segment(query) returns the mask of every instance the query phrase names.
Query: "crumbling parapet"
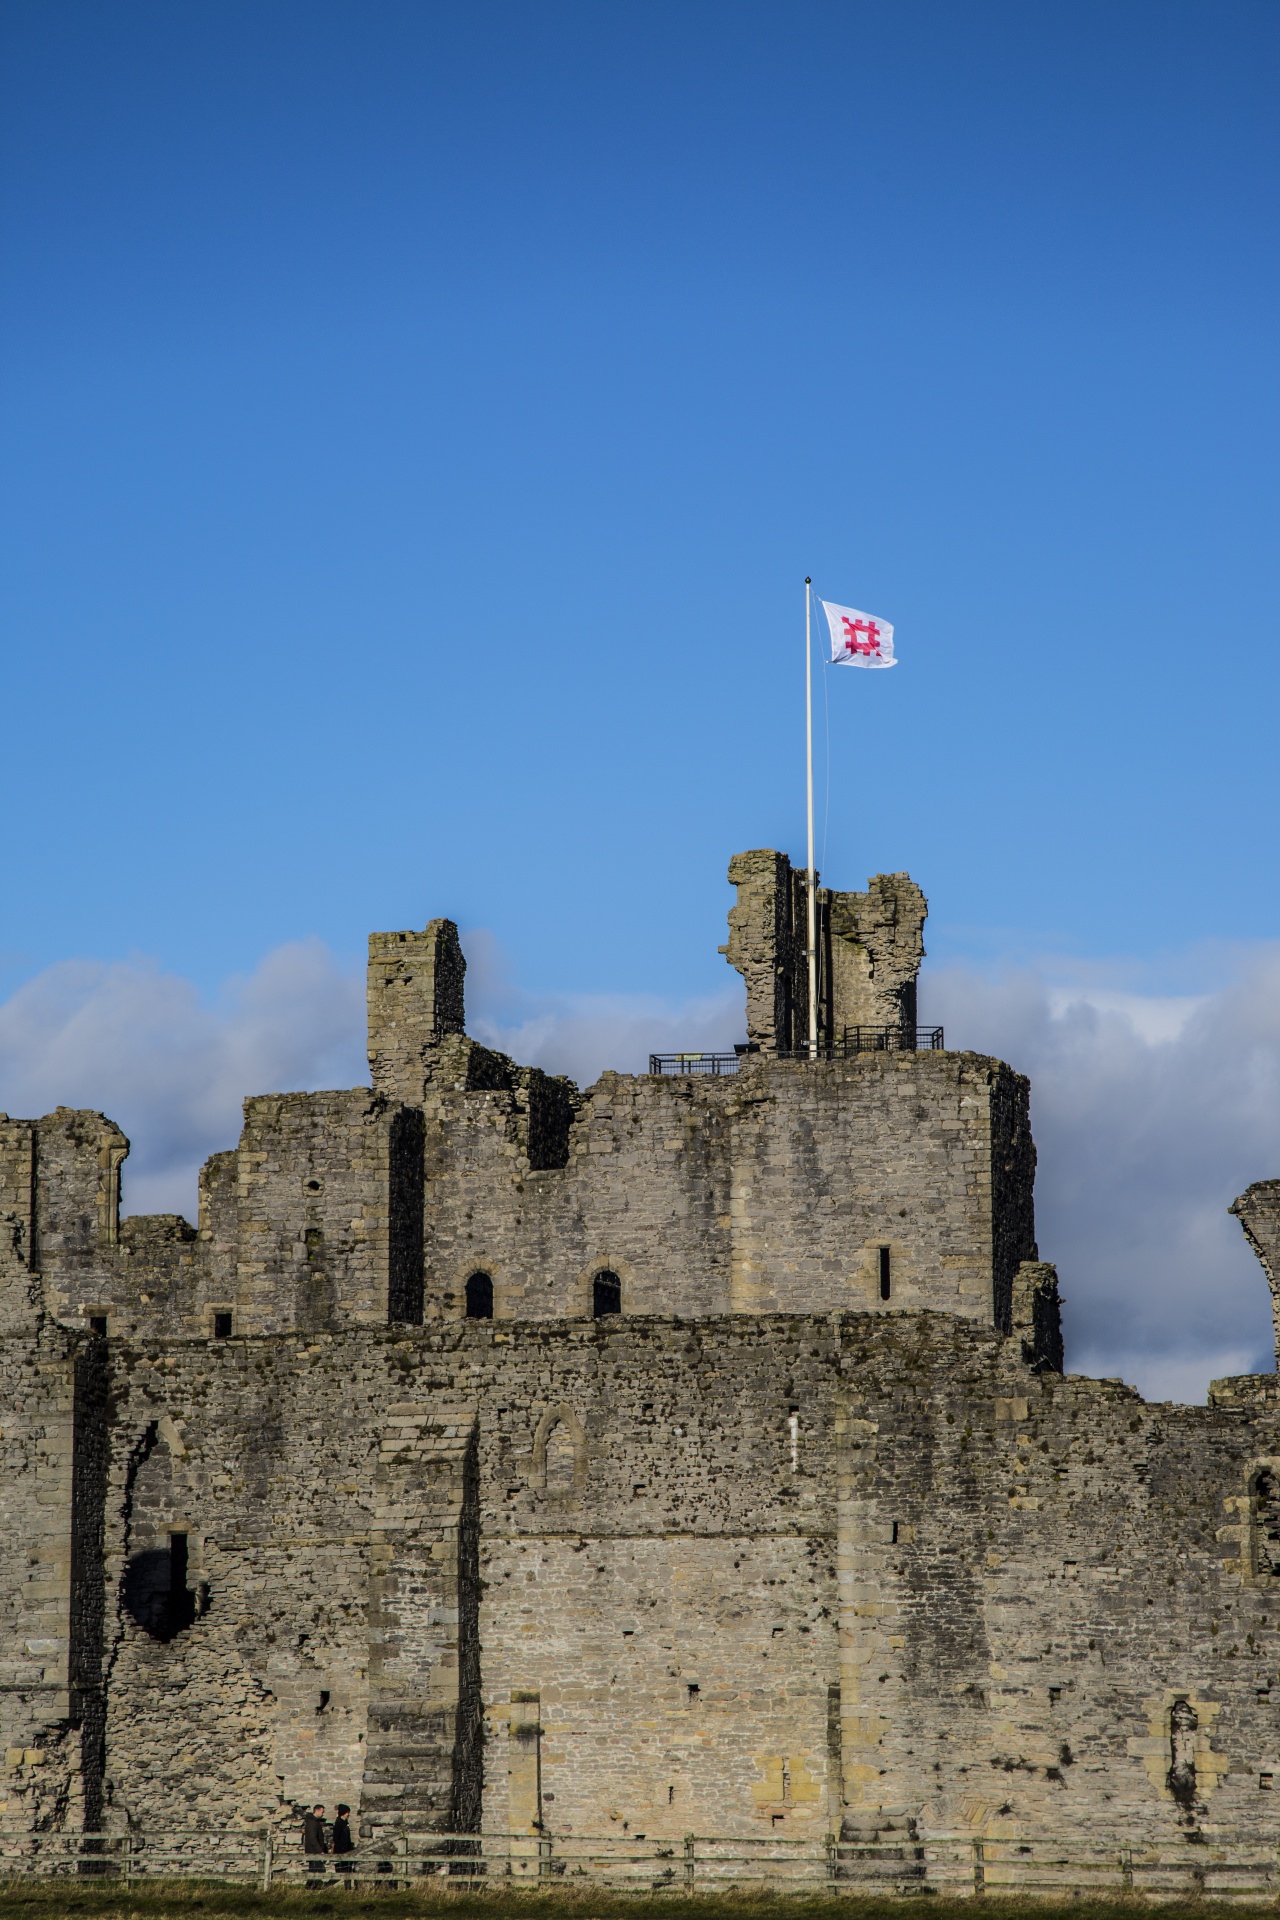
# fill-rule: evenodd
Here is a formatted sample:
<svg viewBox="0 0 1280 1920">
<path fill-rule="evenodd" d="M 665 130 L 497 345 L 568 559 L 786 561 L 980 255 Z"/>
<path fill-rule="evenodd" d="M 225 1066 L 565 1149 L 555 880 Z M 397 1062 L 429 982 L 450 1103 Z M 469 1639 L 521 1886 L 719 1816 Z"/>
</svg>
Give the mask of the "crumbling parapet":
<svg viewBox="0 0 1280 1920">
<path fill-rule="evenodd" d="M 433 1051 L 446 1036 L 464 1034 L 464 959 L 455 922 L 436 918 L 422 932 L 404 931 L 377 933 L 370 935 L 367 984 L 368 1052 L 373 1088 L 392 1099 L 420 1102 Z"/>
<path fill-rule="evenodd" d="M 802 1044 L 807 1035 L 808 1001 L 804 875 L 793 873 L 787 855 L 767 848 L 737 854 L 729 863 L 728 878 L 737 889 L 737 902 L 728 914 L 729 938 L 725 951 L 729 964 L 743 974 L 747 999 L 747 1032 L 749 1044 L 764 1051 L 787 1050 Z"/>
<path fill-rule="evenodd" d="M 1254 1182 L 1227 1209 L 1239 1219 L 1244 1233 L 1262 1265 L 1271 1294 L 1273 1325 L 1277 1355 L 1280 1356 L 1280 1179 Z"/>
<path fill-rule="evenodd" d="M 834 1038 L 838 1039 L 846 1026 L 916 1026 L 916 980 L 925 951 L 922 934 L 928 906 L 921 889 L 904 873 L 873 875 L 865 893 L 828 892 L 830 974 L 829 1015 Z"/>
<path fill-rule="evenodd" d="M 924 953 L 922 933 L 928 906 L 921 889 L 904 873 L 873 875 L 865 893 L 815 889 L 818 994 L 817 1035 L 820 1046 L 839 1044 L 848 1027 L 916 1028 L 916 979 Z M 808 1042 L 807 875 L 780 852 L 759 848 L 733 857 L 727 874 L 739 897 L 729 914 L 729 940 L 723 951 L 746 983 L 748 1044 L 764 1052 L 799 1050 Z"/>
<path fill-rule="evenodd" d="M 34 1331 L 40 1306 L 40 1289 L 34 1261 L 35 1205 L 35 1129 L 33 1123 L 0 1116 L 0 1336 Z"/>
<path fill-rule="evenodd" d="M 1036 1373 L 1062 1373 L 1064 1362 L 1060 1299 L 1056 1267 L 1050 1263 L 1028 1260 L 1020 1263 L 1014 1276 L 1012 1290 L 1012 1331 L 1020 1337 L 1024 1362 Z"/>
<path fill-rule="evenodd" d="M 120 1129 L 99 1112 L 61 1107 L 37 1120 L 12 1120 L 0 1115 L 0 1333 L 30 1332 L 44 1311 L 60 1316 L 83 1314 L 85 1303 L 110 1290 L 109 1276 L 118 1262 L 120 1239 L 120 1170 L 130 1144 Z"/>
<path fill-rule="evenodd" d="M 59 1107 L 33 1123 L 36 1136 L 36 1192 L 38 1224 L 34 1251 L 37 1263 L 45 1267 L 52 1253 L 63 1263 L 89 1270 L 119 1241 L 121 1170 L 130 1142 L 116 1124 L 97 1111 Z"/>
</svg>

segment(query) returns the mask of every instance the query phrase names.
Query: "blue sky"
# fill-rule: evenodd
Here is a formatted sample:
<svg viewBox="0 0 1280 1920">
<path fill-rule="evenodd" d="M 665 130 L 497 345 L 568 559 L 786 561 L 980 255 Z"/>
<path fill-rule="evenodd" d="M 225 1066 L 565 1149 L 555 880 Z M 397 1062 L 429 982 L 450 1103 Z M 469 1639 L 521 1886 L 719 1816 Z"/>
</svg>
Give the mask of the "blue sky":
<svg viewBox="0 0 1280 1920">
<path fill-rule="evenodd" d="M 3 24 L 4 490 L 9 784 L 24 830 L 10 841 L 4 944 L 11 973 L 69 954 L 155 953 L 208 985 L 279 940 L 314 933 L 353 953 L 368 929 L 444 913 L 491 926 L 535 985 L 676 990 L 719 982 L 724 862 L 741 844 L 802 844 L 799 582 L 896 619 L 902 666 L 833 684 L 830 876 L 909 866 L 932 897 L 934 944 L 1015 938 L 1093 955 L 1280 933 L 1270 733 L 1275 691 L 1277 13 L 1271 5 L 629 5 L 57 3 L 10 0 Z"/>
<path fill-rule="evenodd" d="M 837 886 L 907 867 L 931 897 L 930 964 L 992 978 L 1010 966 L 1157 995 L 1221 991 L 1239 956 L 1280 938 L 1272 736 L 1276 699 L 1277 173 L 1280 13 L 1249 0 L 1047 3 L 468 5 L 342 0 L 9 0 L 0 18 L 0 529 L 8 808 L 0 990 L 11 995 L 71 961 L 180 977 L 208 1012 L 276 950 L 318 940 L 339 972 L 358 966 L 366 932 L 450 914 L 491 944 L 518 995 L 645 995 L 678 1010 L 724 994 L 725 863 L 740 846 L 803 847 L 801 580 L 894 620 L 901 663 L 893 674 L 831 676 L 828 878 Z"/>
</svg>

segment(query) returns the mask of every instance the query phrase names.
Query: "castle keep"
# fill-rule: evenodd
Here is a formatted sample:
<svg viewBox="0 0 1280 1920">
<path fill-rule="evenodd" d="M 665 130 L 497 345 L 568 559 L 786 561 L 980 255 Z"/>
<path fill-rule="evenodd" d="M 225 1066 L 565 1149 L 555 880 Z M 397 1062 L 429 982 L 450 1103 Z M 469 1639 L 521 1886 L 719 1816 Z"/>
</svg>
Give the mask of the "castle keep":
<svg viewBox="0 0 1280 1920">
<path fill-rule="evenodd" d="M 1274 1374 L 1216 1382 L 1207 1407 L 1149 1405 L 1121 1382 L 1063 1375 L 1056 1276 L 1038 1257 L 1027 1081 L 998 1060 L 925 1043 L 914 1000 L 926 902 L 905 874 L 820 896 L 819 1056 L 809 1059 L 802 878 L 778 852 L 738 855 L 726 956 L 746 982 L 746 1042 L 734 1064 L 682 1058 L 583 1089 L 489 1050 L 465 1034 L 464 959 L 450 921 L 369 941 L 369 1087 L 248 1099 L 239 1144 L 205 1165 L 195 1227 L 175 1215 L 119 1219 L 124 1135 L 101 1114 L 60 1109 L 37 1120 L 0 1119 L 0 1426 L 5 1478 L 0 1654 L 7 1832 L 273 1828 L 292 1846 L 302 1803 L 349 1801 L 366 1836 L 394 1829 L 665 1836 L 962 1833 L 1159 1844 L 1230 1836 L 1275 1847 L 1280 1767 L 1280 1400 Z M 1270 1278 L 1280 1272 L 1280 1182 L 1261 1183 L 1234 1204 Z"/>
</svg>

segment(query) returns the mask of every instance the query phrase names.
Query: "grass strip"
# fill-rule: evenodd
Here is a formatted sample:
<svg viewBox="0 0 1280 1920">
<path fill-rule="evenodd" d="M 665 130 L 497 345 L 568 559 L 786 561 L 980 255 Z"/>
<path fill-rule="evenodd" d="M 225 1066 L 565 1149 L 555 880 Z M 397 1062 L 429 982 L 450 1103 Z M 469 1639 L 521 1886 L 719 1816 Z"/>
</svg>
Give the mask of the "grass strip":
<svg viewBox="0 0 1280 1920">
<path fill-rule="evenodd" d="M 923 1897 L 758 1892 L 654 1895 L 553 1889 L 497 1894 L 451 1894 L 399 1890 L 361 1891 L 334 1888 L 279 1888 L 266 1893 L 250 1887 L 184 1880 L 128 1886 L 87 1888 L 67 1879 L 0 1883 L 0 1920 L 54 1920 L 54 1916 L 85 1916 L 85 1920 L 229 1920 L 241 1916 L 311 1916 L 315 1920 L 418 1920 L 447 1913 L 459 1920 L 744 1920 L 886 1920 L 975 1920 L 974 1901 L 935 1895 Z M 1140 1912 L 1154 1920 L 1222 1920 L 1225 1903 L 1240 1920 L 1277 1920 L 1273 1901 L 1153 1900 L 1140 1897 L 1035 1898 L 987 1894 L 979 1904 L 991 1920 L 1117 1920 Z"/>
</svg>

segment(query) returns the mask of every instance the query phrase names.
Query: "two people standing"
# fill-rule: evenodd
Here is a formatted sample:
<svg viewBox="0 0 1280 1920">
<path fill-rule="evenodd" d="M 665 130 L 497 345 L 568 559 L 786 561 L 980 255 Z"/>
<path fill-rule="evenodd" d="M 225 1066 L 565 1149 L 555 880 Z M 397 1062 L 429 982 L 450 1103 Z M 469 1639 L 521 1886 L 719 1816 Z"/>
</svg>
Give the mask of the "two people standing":
<svg viewBox="0 0 1280 1920">
<path fill-rule="evenodd" d="M 339 1802 L 331 1827 L 326 1825 L 324 1805 L 318 1804 L 303 1817 L 303 1851 L 308 1857 L 308 1872 L 323 1872 L 323 1866 L 318 1857 L 331 1852 L 336 1855 L 348 1854 L 355 1849 L 349 1822 L 350 1806 Z M 344 1865 L 338 1871 L 347 1871 Z"/>
</svg>

